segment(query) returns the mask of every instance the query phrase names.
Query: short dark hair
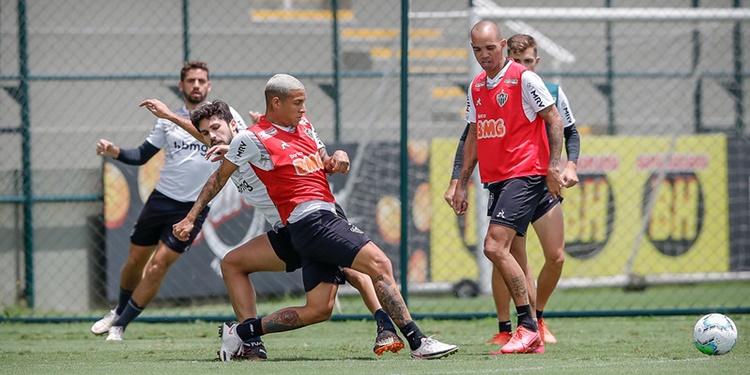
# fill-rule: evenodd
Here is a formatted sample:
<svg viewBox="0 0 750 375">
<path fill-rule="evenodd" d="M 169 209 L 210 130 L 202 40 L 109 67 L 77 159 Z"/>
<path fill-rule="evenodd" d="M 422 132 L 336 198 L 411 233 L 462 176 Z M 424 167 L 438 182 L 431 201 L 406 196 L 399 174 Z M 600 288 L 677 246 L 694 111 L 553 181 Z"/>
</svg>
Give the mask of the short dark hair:
<svg viewBox="0 0 750 375">
<path fill-rule="evenodd" d="M 187 71 L 194 69 L 198 69 L 205 70 L 210 81 L 209 70 L 207 64 L 204 62 L 196 60 L 186 62 L 181 70 L 180 75 L 180 82 L 184 81 Z"/>
<path fill-rule="evenodd" d="M 229 106 L 226 102 L 219 99 L 216 99 L 211 102 L 206 102 L 200 105 L 191 113 L 190 118 L 193 125 L 200 131 L 199 124 L 201 120 L 210 118 L 217 115 L 220 119 L 225 120 L 228 124 L 234 119 Z"/>
</svg>

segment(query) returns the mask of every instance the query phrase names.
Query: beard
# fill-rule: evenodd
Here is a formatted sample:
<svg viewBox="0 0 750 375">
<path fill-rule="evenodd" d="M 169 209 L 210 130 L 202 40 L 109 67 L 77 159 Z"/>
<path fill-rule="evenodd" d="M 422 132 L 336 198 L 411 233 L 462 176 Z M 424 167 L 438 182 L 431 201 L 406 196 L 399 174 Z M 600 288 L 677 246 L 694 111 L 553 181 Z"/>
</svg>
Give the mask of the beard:
<svg viewBox="0 0 750 375">
<path fill-rule="evenodd" d="M 186 102 L 190 103 L 193 105 L 197 105 L 205 101 L 206 96 L 203 94 L 199 92 L 194 92 L 196 93 L 184 93 L 184 97 Z"/>
</svg>

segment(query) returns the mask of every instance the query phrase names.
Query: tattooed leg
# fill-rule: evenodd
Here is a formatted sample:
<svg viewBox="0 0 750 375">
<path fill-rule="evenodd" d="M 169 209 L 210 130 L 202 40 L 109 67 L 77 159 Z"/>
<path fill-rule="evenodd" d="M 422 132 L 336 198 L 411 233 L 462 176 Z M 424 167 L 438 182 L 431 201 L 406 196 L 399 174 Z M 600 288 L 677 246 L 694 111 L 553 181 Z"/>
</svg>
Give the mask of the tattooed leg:
<svg viewBox="0 0 750 375">
<path fill-rule="evenodd" d="M 290 307 L 292 308 L 286 308 L 275 312 L 268 315 L 262 319 L 262 325 L 264 333 L 280 332 L 297 329 L 306 325 L 301 319 L 297 310 L 298 308 Z"/>
<path fill-rule="evenodd" d="M 371 277 L 376 294 L 379 301 L 384 310 L 391 318 L 397 326 L 401 327 L 412 321 L 411 316 L 400 292 L 393 276 L 392 265 L 385 253 L 373 243 L 369 242 L 360 250 L 353 263 L 351 268 L 358 271 L 366 274 Z"/>
<path fill-rule="evenodd" d="M 412 320 L 405 303 L 393 279 L 381 275 L 372 280 L 375 288 L 376 294 L 383 308 L 393 321 L 396 326 L 400 327 Z"/>
</svg>

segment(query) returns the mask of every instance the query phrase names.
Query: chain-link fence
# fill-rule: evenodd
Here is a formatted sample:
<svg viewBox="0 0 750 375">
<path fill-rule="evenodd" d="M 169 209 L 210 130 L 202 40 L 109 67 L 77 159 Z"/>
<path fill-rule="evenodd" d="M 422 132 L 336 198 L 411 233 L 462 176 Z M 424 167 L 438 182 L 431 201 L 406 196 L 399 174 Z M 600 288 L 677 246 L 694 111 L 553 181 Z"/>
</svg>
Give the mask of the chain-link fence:
<svg viewBox="0 0 750 375">
<path fill-rule="evenodd" d="M 559 287 L 546 308 L 554 314 L 750 309 L 750 152 L 747 84 L 750 5 L 747 1 L 663 1 L 656 7 L 649 1 L 527 1 L 522 5 L 506 1 L 221 0 L 217 1 L 131 1 L 127 2 L 0 0 L 0 141 L 0 303 L 7 318 L 94 317 L 116 304 L 120 269 L 127 255 L 130 231 L 142 205 L 154 185 L 163 157 L 159 155 L 140 169 L 95 155 L 97 139 L 105 138 L 127 149 L 143 143 L 156 119 L 136 104 L 153 96 L 175 108 L 180 106 L 179 70 L 186 59 L 207 61 L 213 86 L 208 98 L 223 98 L 242 114 L 264 108 L 263 87 L 270 76 L 283 71 L 299 77 L 306 86 L 308 115 L 330 150 L 342 148 L 350 153 L 352 172 L 330 178 L 333 189 L 350 218 L 390 255 L 398 281 L 406 282 L 411 311 L 423 315 L 475 316 L 492 314 L 488 265 L 478 246 L 486 224 L 477 203 L 466 217 L 457 218 L 443 199 L 463 121 L 467 87 L 478 68 L 469 45 L 468 28 L 482 17 L 497 21 L 505 38 L 517 33 L 531 34 L 539 41 L 540 76 L 565 88 L 581 135 L 580 184 L 564 192 L 566 261 Z M 235 246 L 265 230 L 251 208 L 231 190 L 221 193 L 194 247 L 172 267 L 156 300 L 142 316 L 231 316 L 226 290 L 218 271 L 219 259 Z M 302 293 L 300 273 L 253 275 L 260 297 Z M 349 288 L 342 288 L 340 310 L 343 315 L 367 312 Z M 527 249 L 535 271 L 544 261 L 537 238 L 531 229 Z M 408 210 L 408 231 L 401 231 L 403 209 Z M 483 189 L 473 189 L 479 202 L 484 202 Z M 408 15 L 408 33 L 402 30 L 403 15 Z M 408 60 L 399 52 L 408 43 Z M 260 314 L 272 308 L 261 304 Z"/>
</svg>

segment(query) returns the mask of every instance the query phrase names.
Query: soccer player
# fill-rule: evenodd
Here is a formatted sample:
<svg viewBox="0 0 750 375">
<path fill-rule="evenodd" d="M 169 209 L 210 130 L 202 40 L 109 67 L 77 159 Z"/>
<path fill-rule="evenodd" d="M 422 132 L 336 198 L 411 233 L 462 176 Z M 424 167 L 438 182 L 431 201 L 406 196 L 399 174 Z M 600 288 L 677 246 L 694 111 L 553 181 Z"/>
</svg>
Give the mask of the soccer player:
<svg viewBox="0 0 750 375">
<path fill-rule="evenodd" d="M 560 278 L 564 261 L 564 224 L 561 205 L 562 197 L 555 199 L 546 192 L 535 212 L 531 222 L 540 240 L 545 258 L 545 263 L 540 271 L 536 285 L 536 306 L 531 300 L 532 307 L 535 307 L 539 331 L 544 342 L 553 343 L 558 341 L 549 330 L 543 316 L 543 311 Z M 545 82 L 556 103 L 557 108 L 563 119 L 565 147 L 568 161 L 561 175 L 565 187 L 569 188 L 579 183 L 576 171 L 580 147 L 580 141 L 575 124 L 575 120 L 567 98 L 560 86 Z M 510 295 L 498 271 L 493 268 L 492 281 L 492 289 L 497 311 L 499 331 L 487 344 L 505 345 L 512 336 L 509 307 Z M 508 57 L 534 71 L 541 58 L 538 56 L 537 45 L 533 37 L 525 34 L 516 34 L 507 40 Z M 451 205 L 459 172 L 461 168 L 463 145 L 468 129 L 467 124 L 456 151 L 452 179 L 445 195 L 446 202 Z M 533 282 L 528 288 L 535 288 Z M 531 273 L 530 267 L 526 270 Z"/>
<path fill-rule="evenodd" d="M 209 210 L 208 206 L 199 213 L 195 226 L 188 236 L 178 240 L 172 233 L 171 226 L 184 217 L 193 205 L 204 182 L 217 166 L 204 158 L 208 147 L 174 123 L 159 119 L 144 142 L 136 149 L 122 149 L 106 139 L 100 139 L 97 146 L 97 154 L 104 157 L 112 157 L 126 164 L 143 165 L 161 149 L 165 150 L 165 161 L 155 188 L 144 205 L 130 238 L 130 249 L 128 257 L 121 270 L 118 305 L 90 328 L 93 333 L 99 335 L 108 334 L 107 341 L 120 341 L 127 326 L 141 313 L 157 294 L 163 280 L 172 265 L 189 247 L 200 230 Z M 183 93 L 184 105 L 175 111 L 179 116 L 189 116 L 189 112 L 205 101 L 211 87 L 208 66 L 202 61 L 190 61 L 185 63 L 180 73 L 179 90 Z M 240 115 L 232 109 L 232 115 L 239 127 L 246 127 Z"/>
<path fill-rule="evenodd" d="M 223 188 L 229 177 L 247 202 L 264 215 L 273 229 L 251 240 L 226 254 L 221 263 L 223 279 L 227 287 L 234 311 L 239 321 L 257 317 L 255 289 L 249 277 L 251 273 L 265 271 L 284 271 L 291 272 L 301 267 L 301 260 L 289 242 L 287 230 L 283 227 L 277 210 L 268 196 L 266 187 L 262 184 L 249 165 L 236 165 L 224 158 L 228 147 L 238 130 L 225 102 L 218 100 L 199 106 L 191 115 L 191 121 L 171 112 L 166 105 L 155 99 L 147 99 L 140 104 L 158 117 L 166 119 L 186 128 L 190 127 L 199 132 L 205 143 L 211 146 L 205 157 L 224 161 L 217 171 L 212 174 L 198 198 L 196 204 L 205 206 Z M 307 325 L 323 321 L 330 317 L 338 284 L 345 278 L 359 291 L 367 307 L 373 314 L 377 323 L 378 333 L 373 350 L 378 355 L 390 351 L 396 353 L 405 346 L 396 333 L 391 321 L 378 302 L 370 278 L 349 268 L 342 271 L 337 267 L 319 265 L 303 272 L 304 285 L 307 295 L 307 304 L 299 309 Z M 267 359 L 267 354 L 263 342 L 258 338 L 252 338 L 244 341 L 241 349 L 236 353 L 227 353 L 219 359 L 226 361 L 238 359 Z M 348 157 L 344 151 L 336 151 L 334 155 L 336 166 L 330 172 L 347 173 L 349 165 Z M 182 224 L 194 223 L 195 218 L 187 218 Z M 322 148 L 321 156 L 324 160 L 329 158 Z M 258 119 L 250 112 L 251 119 Z M 309 274 L 309 270 L 319 272 Z"/>
<path fill-rule="evenodd" d="M 288 229 L 291 243 L 302 259 L 303 269 L 318 263 L 348 267 L 366 274 L 371 278 L 380 303 L 407 340 L 413 357 L 426 359 L 439 358 L 455 353 L 459 348 L 424 335 L 413 320 L 396 285 L 390 260 L 361 230 L 335 213 L 335 201 L 325 174 L 337 168 L 335 160 L 321 158 L 319 153 L 320 145 L 305 114 L 305 88 L 299 80 L 287 74 L 277 74 L 268 81 L 265 88 L 266 110 L 259 122 L 232 140 L 227 160 L 238 165 L 250 165 L 267 188 L 269 196 L 276 206 L 283 224 Z M 226 322 L 221 325 L 222 343 L 220 353 L 235 353 L 244 340 L 268 333 L 296 329 L 306 325 L 297 308 L 288 307 L 261 318 L 250 319 L 239 324 Z M 192 228 L 177 223 L 173 231 L 178 237 L 187 236 Z M 197 215 L 200 207 L 196 205 L 189 214 L 192 218 Z"/>
<path fill-rule="evenodd" d="M 507 41 L 501 38 L 499 26 L 492 21 L 482 20 L 471 29 L 471 44 L 477 61 L 484 70 L 472 80 L 468 91 L 466 118 L 469 128 L 464 144 L 463 163 L 456 186 L 452 204 L 455 214 L 464 215 L 468 206 L 467 185 L 477 161 L 482 182 L 488 185 L 489 194 L 488 213 L 490 222 L 484 244 L 484 252 L 499 272 L 513 299 L 518 318 L 518 327 L 514 335 L 500 350 L 499 354 L 524 353 L 542 353 L 544 348 L 530 305 L 533 298 L 528 286 L 526 252 L 522 242 L 537 205 L 544 194 L 545 184 L 550 195 L 556 200 L 563 184 L 558 166 L 562 145 L 562 121 L 553 99 L 540 77 L 524 66 L 502 56 Z"/>
</svg>

